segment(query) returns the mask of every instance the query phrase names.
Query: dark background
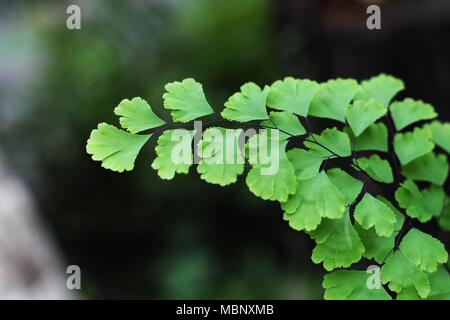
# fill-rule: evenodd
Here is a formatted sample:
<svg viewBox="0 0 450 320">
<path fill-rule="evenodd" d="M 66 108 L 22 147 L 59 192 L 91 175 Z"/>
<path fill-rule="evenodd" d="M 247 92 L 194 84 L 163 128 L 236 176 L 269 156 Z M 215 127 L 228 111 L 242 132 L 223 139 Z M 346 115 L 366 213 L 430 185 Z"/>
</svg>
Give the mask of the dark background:
<svg viewBox="0 0 450 320">
<path fill-rule="evenodd" d="M 169 115 L 161 108 L 164 83 L 191 77 L 202 82 L 209 101 L 219 112 L 228 96 L 249 80 L 263 85 L 288 75 L 322 81 L 337 77 L 351 77 L 361 80 L 382 72 L 394 75 L 404 80 L 407 88 L 403 94 L 432 103 L 443 120 L 449 121 L 450 87 L 450 0 L 333 1 L 329 0 L 224 0 L 84 1 L 0 1 L 0 146 L 8 163 L 30 188 L 40 211 L 67 264 L 78 264 L 83 272 L 82 298 L 228 298 L 275 299 L 322 298 L 322 266 L 310 262 L 312 243 L 305 234 L 293 231 L 282 219 L 282 212 L 277 204 L 258 199 L 249 192 L 242 178 L 237 184 L 224 188 L 204 183 L 192 168 L 190 175 L 177 175 L 173 181 L 161 181 L 150 165 L 154 155 L 154 141 L 145 146 L 139 157 L 134 172 L 119 174 L 104 170 L 85 153 L 85 144 L 91 130 L 100 122 L 118 123 L 111 110 L 124 98 L 140 96 L 149 101 L 156 113 Z M 380 4 L 382 12 L 382 31 L 366 29 L 366 6 L 373 3 Z M 79 4 L 82 12 L 82 30 L 71 31 L 66 28 L 66 9 L 69 4 Z"/>
</svg>

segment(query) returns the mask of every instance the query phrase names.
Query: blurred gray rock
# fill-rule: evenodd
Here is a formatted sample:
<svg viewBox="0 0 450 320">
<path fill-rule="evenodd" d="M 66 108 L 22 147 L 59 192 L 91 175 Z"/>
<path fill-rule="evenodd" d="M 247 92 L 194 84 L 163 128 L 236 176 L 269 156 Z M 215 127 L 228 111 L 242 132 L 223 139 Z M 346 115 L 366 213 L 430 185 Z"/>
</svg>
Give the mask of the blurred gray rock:
<svg viewBox="0 0 450 320">
<path fill-rule="evenodd" d="M 69 299 L 73 296 L 66 287 L 66 276 L 65 271 L 48 233 L 39 218 L 30 193 L 20 179 L 8 170 L 4 159 L 0 156 L 0 299 Z"/>
</svg>

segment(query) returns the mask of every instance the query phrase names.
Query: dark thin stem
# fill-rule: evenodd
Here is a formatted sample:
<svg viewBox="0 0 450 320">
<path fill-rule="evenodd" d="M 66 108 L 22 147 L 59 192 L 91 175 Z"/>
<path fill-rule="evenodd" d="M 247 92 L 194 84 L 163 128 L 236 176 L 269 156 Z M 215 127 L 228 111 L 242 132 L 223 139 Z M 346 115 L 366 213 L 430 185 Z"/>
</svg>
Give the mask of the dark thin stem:
<svg viewBox="0 0 450 320">
<path fill-rule="evenodd" d="M 314 140 L 305 139 L 305 141 L 316 144 L 332 154 L 334 156 L 337 158 L 342 159 L 347 159 L 349 160 L 349 164 L 363 174 L 374 183 L 382 187 L 384 187 L 382 184 L 370 177 L 366 171 L 360 167 L 357 163 L 352 155 L 352 159 L 348 159 L 349 158 L 350 157 L 347 157 L 341 156 L 322 144 L 316 140 L 312 141 Z"/>
<path fill-rule="evenodd" d="M 395 152 L 393 142 L 395 132 L 394 130 L 393 123 L 388 111 L 385 116 L 388 129 L 388 153 L 390 154 L 391 160 L 390 162 L 392 167 L 394 168 L 395 175 L 394 186 L 398 187 L 398 186 L 400 182 L 400 172 L 398 164 L 398 161 L 395 155 Z"/>
<path fill-rule="evenodd" d="M 398 248 L 401 241 L 403 237 L 403 236 L 407 230 L 408 230 L 412 223 L 412 220 L 410 220 L 407 222 L 406 224 L 406 220 L 402 228 L 397 235 L 395 241 L 394 249 L 396 249 Z"/>
<path fill-rule="evenodd" d="M 269 129 L 277 130 L 290 136 L 291 137 L 298 137 L 303 135 L 296 136 L 298 135 L 294 135 L 275 126 L 276 127 L 272 127 L 258 124 L 251 125 L 250 123 L 249 127 L 256 127 L 260 128 Z"/>
<path fill-rule="evenodd" d="M 316 144 L 317 145 L 324 149 L 330 153 L 334 156 L 340 158 L 344 158 L 333 151 L 316 140 L 313 135 L 309 135 L 312 136 L 314 140 L 305 139 L 304 141 L 305 141 Z"/>
<path fill-rule="evenodd" d="M 309 120 L 306 116 L 305 119 L 307 125 L 307 128 L 309 133 L 312 134 L 312 131 L 311 126 L 309 122 Z"/>
<path fill-rule="evenodd" d="M 395 246 L 386 254 L 386 255 L 383 259 L 381 263 L 379 264 L 383 265 L 388 257 L 392 254 L 392 252 L 396 249 Z"/>
<path fill-rule="evenodd" d="M 163 131 L 174 128 L 176 129 L 181 128 L 185 128 L 190 123 L 184 124 L 179 124 L 169 123 L 157 129 L 149 133 L 153 136 L 157 135 L 158 134 Z"/>
<path fill-rule="evenodd" d="M 326 168 L 328 161 L 331 157 L 327 157 L 324 159 L 324 163 L 323 161 L 321 171 L 327 170 L 326 169 Z"/>
<path fill-rule="evenodd" d="M 319 142 L 314 135 L 312 131 L 311 126 L 307 117 L 305 117 L 305 120 L 307 125 L 307 129 L 309 136 L 311 136 L 313 140 L 304 139 L 306 141 L 317 144 L 318 145 L 324 149 L 329 152 L 336 157 L 341 158 L 343 158 L 342 157 L 330 149 Z"/>
<path fill-rule="evenodd" d="M 277 130 L 281 132 L 286 134 L 291 137 L 299 137 L 296 135 L 294 135 L 284 130 L 279 128 L 274 124 L 272 120 L 268 120 L 273 124 L 273 127 L 259 124 L 243 123 L 238 122 L 234 121 L 230 121 L 225 119 L 218 119 L 220 120 L 215 120 L 208 122 L 207 122 L 202 125 L 209 126 L 212 124 L 220 123 L 222 122 L 235 123 L 239 125 L 252 128 L 254 127 L 264 129 L 270 129 Z"/>
<path fill-rule="evenodd" d="M 291 137 L 300 137 L 305 135 L 294 135 L 290 133 L 275 126 L 275 127 L 266 126 L 258 124 L 237 123 L 242 126 L 254 128 L 254 127 L 262 129 L 270 129 L 277 130 L 290 136 Z M 153 135 L 157 134 L 162 131 L 173 128 L 177 129 L 180 128 L 185 128 L 192 124 L 192 122 L 188 123 L 182 123 L 178 124 L 174 123 L 169 123 L 158 129 L 150 133 Z M 213 120 L 208 122 L 202 123 L 202 126 L 208 127 L 212 125 L 225 122 L 229 123 L 231 122 L 225 119 L 220 119 L 218 120 Z"/>
<path fill-rule="evenodd" d="M 382 261 L 381 264 L 384 264 L 386 259 L 390 256 L 391 253 L 398 249 L 400 243 L 403 237 L 404 233 L 408 230 L 412 223 L 412 220 L 410 220 L 406 223 L 404 223 L 400 231 L 399 231 L 395 237 L 395 240 L 393 248 L 388 252 Z"/>
</svg>

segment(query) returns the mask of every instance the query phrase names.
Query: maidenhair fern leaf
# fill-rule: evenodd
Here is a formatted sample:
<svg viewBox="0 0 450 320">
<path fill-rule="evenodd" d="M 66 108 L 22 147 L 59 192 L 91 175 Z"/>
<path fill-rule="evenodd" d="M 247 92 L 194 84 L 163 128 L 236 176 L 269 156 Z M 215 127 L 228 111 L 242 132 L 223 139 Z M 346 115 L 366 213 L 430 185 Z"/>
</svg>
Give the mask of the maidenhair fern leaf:
<svg viewBox="0 0 450 320">
<path fill-rule="evenodd" d="M 310 179 L 297 181 L 297 188 L 294 194 L 289 197 L 286 202 L 281 205 L 285 213 L 284 218 L 294 230 L 304 230 L 308 231 L 315 230 L 321 222 L 323 218 L 337 219 L 341 218 L 345 210 L 345 197 L 331 181 L 328 177 L 326 173 L 322 171 L 314 177 Z"/>
<path fill-rule="evenodd" d="M 430 283 L 427 274 L 419 269 L 415 264 L 408 260 L 400 250 L 397 250 L 388 257 L 381 270 L 381 279 L 383 284 L 388 284 L 389 289 L 397 293 L 403 292 L 402 290 L 412 287 L 414 287 L 420 297 L 425 298 L 430 294 L 431 290 Z"/>
<path fill-rule="evenodd" d="M 261 123 L 261 125 L 266 127 L 279 129 L 279 133 L 282 138 L 286 139 L 292 136 L 298 136 L 302 135 L 306 133 L 306 131 L 302 125 L 297 117 L 293 114 L 289 112 L 270 112 L 270 120 L 266 120 Z"/>
<path fill-rule="evenodd" d="M 287 197 L 295 192 L 297 185 L 294 168 L 292 164 L 288 159 L 285 150 L 287 142 L 278 140 L 271 134 L 272 130 L 265 130 L 250 138 L 248 143 L 249 147 L 250 157 L 249 161 L 252 167 L 248 173 L 246 179 L 247 185 L 252 193 L 265 200 L 284 202 L 289 198 Z M 270 152 L 269 154 L 263 155 L 266 152 Z"/>
<path fill-rule="evenodd" d="M 288 77 L 283 80 L 279 80 L 271 85 L 267 98 L 267 105 L 272 108 L 283 111 L 287 111 L 301 116 L 306 117 L 312 100 L 318 91 L 319 89 L 319 85 L 316 81 L 295 79 L 291 77 Z"/>
<path fill-rule="evenodd" d="M 414 264 L 419 267 L 420 270 L 430 273 L 435 272 L 439 264 L 446 263 L 448 259 L 448 255 L 443 244 L 438 240 L 427 234 L 417 229 L 413 228 L 406 234 L 400 244 L 400 249 L 405 257 Z"/>
<path fill-rule="evenodd" d="M 345 117 L 347 112 L 347 108 L 355 94 L 358 91 L 359 87 L 358 83 L 352 79 L 337 79 L 335 80 L 330 80 L 320 85 L 319 91 L 314 98 L 309 109 L 308 114 L 312 116 L 336 120 L 341 122 L 345 122 Z"/>
<path fill-rule="evenodd" d="M 446 179 L 447 179 L 449 168 L 447 157 L 444 155 L 438 155 L 432 152 L 431 152 L 423 156 L 416 159 L 406 165 L 402 167 L 402 174 L 407 178 L 412 180 L 421 181 L 425 181 L 430 182 L 437 185 L 443 185 Z"/>
<path fill-rule="evenodd" d="M 246 182 L 249 190 L 257 196 L 265 200 L 269 200 L 283 202 L 287 200 L 290 194 L 294 193 L 297 187 L 295 177 L 295 173 L 291 163 L 285 156 L 281 156 L 279 163 L 279 169 L 273 174 L 262 174 L 261 165 L 254 165 L 249 172 L 246 178 Z"/>
<path fill-rule="evenodd" d="M 269 87 L 264 88 L 263 90 L 256 84 L 250 82 L 241 86 L 240 92 L 233 94 L 225 104 L 225 107 L 221 114 L 222 117 L 229 120 L 241 122 L 246 122 L 254 120 L 264 120 L 269 118 L 266 107 L 266 100 L 269 89 Z"/>
<path fill-rule="evenodd" d="M 131 100 L 126 99 L 122 100 L 118 106 L 114 109 L 114 113 L 119 116 L 120 116 L 119 120 L 122 128 L 126 129 L 132 133 L 137 133 L 146 130 L 156 128 L 166 123 L 156 115 L 153 111 L 150 106 L 146 101 L 139 97 L 136 97 Z"/>
<path fill-rule="evenodd" d="M 449 153 L 450 153 L 450 123 L 442 123 L 438 121 L 434 121 L 430 124 L 425 126 L 424 128 L 431 131 L 431 137 L 432 141 L 438 145 L 440 147 Z"/>
<path fill-rule="evenodd" d="M 366 100 L 375 99 L 379 101 L 387 108 L 390 103 L 392 99 L 396 94 L 404 89 L 404 84 L 401 80 L 391 76 L 382 74 L 368 80 L 362 81 L 361 84 L 361 89 L 357 92 L 355 96 L 355 100 L 359 99 Z"/>
<path fill-rule="evenodd" d="M 442 187 L 432 186 L 429 188 L 421 191 L 414 182 L 410 180 L 406 180 L 397 190 L 395 193 L 395 197 L 401 208 L 405 209 L 407 214 L 412 218 L 416 218 L 421 222 L 426 222 L 432 219 L 433 216 L 439 216 L 443 208 L 445 199 L 445 194 Z"/>
<path fill-rule="evenodd" d="M 325 129 L 320 135 L 314 135 L 314 138 L 309 139 L 304 142 L 305 146 L 309 148 L 312 152 L 323 157 L 335 157 L 335 154 L 341 157 L 346 157 L 351 155 L 350 139 L 346 133 L 340 131 L 336 128 L 329 129 Z"/>
<path fill-rule="evenodd" d="M 324 219 L 317 229 L 310 233 L 311 237 L 316 241 L 316 247 L 313 249 L 312 258 L 313 263 L 323 263 L 324 268 L 328 271 L 342 267 L 348 267 L 352 264 L 360 260 L 365 250 L 363 245 L 356 231 L 351 224 L 349 212 L 347 209 L 342 218 L 338 219 Z"/>
<path fill-rule="evenodd" d="M 395 152 L 399 159 L 402 165 L 405 165 L 418 158 L 419 158 L 433 150 L 434 146 L 433 142 L 431 140 L 431 131 L 425 129 L 417 128 L 411 132 L 401 133 L 397 133 L 394 138 L 394 144 Z"/>
<path fill-rule="evenodd" d="M 431 290 L 429 294 L 426 298 L 426 300 L 450 300 L 450 275 L 444 266 L 440 266 L 436 271 L 429 275 L 430 288 Z M 414 287 L 410 287 L 401 291 L 397 296 L 397 300 L 417 300 L 421 299 Z"/>
<path fill-rule="evenodd" d="M 393 291 L 402 294 L 404 299 L 414 297 L 414 292 L 410 289 L 414 287 L 421 298 L 427 298 L 431 292 L 431 287 L 429 278 L 427 274 L 436 272 L 439 264 L 447 262 L 448 255 L 442 243 L 438 240 L 414 228 L 413 227 L 406 235 L 401 242 L 398 250 L 389 256 L 381 271 L 382 283 L 389 283 L 389 288 Z"/>
<path fill-rule="evenodd" d="M 373 155 L 368 158 L 360 158 L 356 161 L 359 167 L 360 167 L 372 178 L 377 181 L 389 184 L 393 182 L 393 176 L 391 167 L 388 161 L 380 158 L 378 155 Z"/>
<path fill-rule="evenodd" d="M 295 171 L 295 175 L 298 180 L 307 180 L 312 178 L 318 174 L 321 165 L 323 161 L 322 157 L 303 149 L 295 148 L 287 152 L 287 156 L 293 166 Z"/>
<path fill-rule="evenodd" d="M 338 168 L 334 168 L 327 171 L 327 175 L 333 183 L 345 197 L 346 203 L 347 206 L 351 205 L 356 199 L 360 193 L 363 187 L 363 183 L 359 180 L 353 177 L 346 172 Z"/>
<path fill-rule="evenodd" d="M 386 113 L 386 109 L 381 102 L 374 99 L 367 100 L 369 101 L 361 100 L 357 100 L 351 105 L 348 108 L 346 116 L 348 123 L 356 137 L 360 136 L 367 128 Z"/>
<path fill-rule="evenodd" d="M 198 153 L 201 159 L 197 167 L 197 171 L 202 179 L 210 183 L 217 184 L 224 186 L 237 182 L 237 176 L 243 173 L 244 169 L 244 159 L 241 153 L 239 142 L 239 138 L 242 133 L 243 129 L 229 129 L 212 127 L 204 131 L 203 137 L 198 146 Z"/>
<path fill-rule="evenodd" d="M 361 201 L 357 204 L 354 215 L 356 221 L 366 230 L 373 227 L 378 235 L 381 236 L 387 237 L 391 236 L 394 230 L 394 226 L 396 221 L 396 218 L 392 210 L 386 204 L 379 200 L 374 197 L 368 193 L 366 193 Z"/>
<path fill-rule="evenodd" d="M 392 103 L 390 106 L 390 110 L 393 121 L 397 130 L 401 130 L 409 125 L 418 121 L 431 119 L 435 118 L 437 114 L 434 110 L 433 106 L 422 101 L 418 100 L 417 101 L 409 98 L 407 98 L 402 101 Z"/>
<path fill-rule="evenodd" d="M 442 229 L 446 231 L 450 231 L 450 205 L 448 197 L 446 205 L 441 214 L 438 221 L 439 225 Z"/>
<path fill-rule="evenodd" d="M 128 171 L 133 170 L 135 160 L 140 150 L 150 137 L 150 135 L 138 135 L 132 134 L 105 123 L 100 123 L 97 128 L 92 131 L 89 140 L 88 138 L 86 149 L 87 153 L 92 155 L 92 160 L 101 161 L 104 168 L 119 172 Z"/>
<path fill-rule="evenodd" d="M 174 130 L 166 130 L 158 139 L 157 147 L 155 148 L 157 156 L 152 164 L 152 168 L 156 170 L 160 178 L 168 180 L 173 179 L 176 173 L 183 174 L 187 174 L 193 162 L 193 154 L 191 146 L 192 140 L 194 136 L 194 131 L 191 131 L 180 129 Z"/>
<path fill-rule="evenodd" d="M 322 285 L 325 290 L 324 298 L 327 300 L 392 300 L 391 296 L 386 291 L 381 285 L 378 287 L 368 287 L 368 281 L 369 275 L 366 271 L 348 270 L 337 270 L 325 275 L 324 280 Z"/>
<path fill-rule="evenodd" d="M 383 123 L 374 123 L 362 132 L 358 137 L 354 137 L 353 133 L 349 128 L 345 131 L 349 134 L 352 140 L 352 144 L 354 151 L 363 151 L 372 150 L 386 152 L 388 151 L 388 131 L 386 127 Z"/>
<path fill-rule="evenodd" d="M 357 223 L 353 224 L 356 230 L 362 241 L 365 248 L 364 257 L 368 259 L 372 259 L 379 263 L 383 263 L 388 256 L 392 251 L 394 249 L 395 239 L 402 227 L 405 219 L 403 215 L 391 204 L 385 199 L 381 197 L 377 197 L 377 199 L 382 201 L 388 205 L 394 213 L 396 219 L 396 223 L 394 225 L 394 231 L 391 236 L 387 237 L 381 236 L 377 234 L 374 228 L 370 228 L 365 230 Z"/>
<path fill-rule="evenodd" d="M 171 110 L 171 115 L 174 122 L 187 122 L 213 113 L 213 110 L 207 101 L 204 93 L 202 85 L 191 78 L 189 78 L 180 82 L 176 81 L 168 84 L 165 87 L 166 91 L 163 95 L 164 105 L 165 108 Z"/>
<path fill-rule="evenodd" d="M 446 270 L 444 266 L 439 266 L 436 272 L 429 275 L 429 279 L 430 283 L 431 291 L 427 299 L 434 300 L 450 300 L 450 273 Z"/>
</svg>

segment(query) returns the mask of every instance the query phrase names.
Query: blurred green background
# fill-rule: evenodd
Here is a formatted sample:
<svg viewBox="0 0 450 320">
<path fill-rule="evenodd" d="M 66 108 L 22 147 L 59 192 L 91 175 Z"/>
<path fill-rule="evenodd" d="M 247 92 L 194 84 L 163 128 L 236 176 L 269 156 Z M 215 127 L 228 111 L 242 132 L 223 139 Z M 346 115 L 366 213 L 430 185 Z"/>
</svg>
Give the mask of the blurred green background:
<svg viewBox="0 0 450 320">
<path fill-rule="evenodd" d="M 164 83 L 191 77 L 202 82 L 208 99 L 217 111 L 221 109 L 225 100 L 245 82 L 252 81 L 262 85 L 289 75 L 321 81 L 336 77 L 352 77 L 363 79 L 382 72 L 390 73 L 402 78 L 408 86 L 405 94 L 433 103 L 443 119 L 449 121 L 450 89 L 450 7 L 441 1 L 374 1 L 383 7 L 383 30 L 370 32 L 365 26 L 367 1 L 247 0 L 188 0 L 118 1 L 86 0 L 79 1 L 0 1 L 0 146 L 9 164 L 31 189 L 39 209 L 62 254 L 65 264 L 79 264 L 83 273 L 82 298 L 137 298 L 314 299 L 322 297 L 322 267 L 310 261 L 312 243 L 305 234 L 293 231 L 283 220 L 279 205 L 258 199 L 249 192 L 242 179 L 235 185 L 224 188 L 203 183 L 193 169 L 189 175 L 179 175 L 172 181 L 161 181 L 150 166 L 154 153 L 154 139 L 143 150 L 132 173 L 118 174 L 103 169 L 85 153 L 85 144 L 91 130 L 100 122 L 119 123 L 111 111 L 122 99 L 140 96 L 149 101 L 158 115 L 169 115 L 161 108 Z M 66 7 L 71 4 L 79 4 L 82 15 L 82 30 L 66 29 Z"/>
</svg>

